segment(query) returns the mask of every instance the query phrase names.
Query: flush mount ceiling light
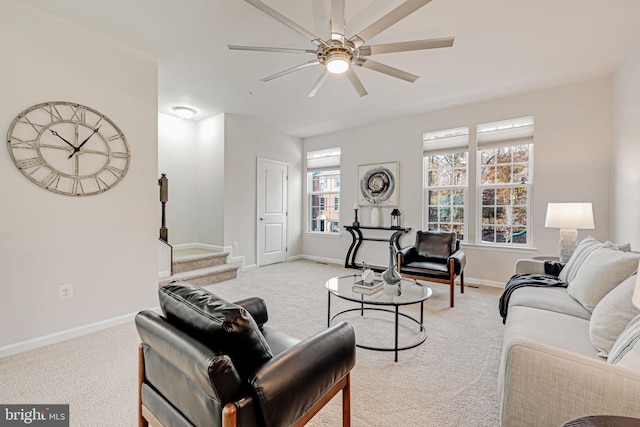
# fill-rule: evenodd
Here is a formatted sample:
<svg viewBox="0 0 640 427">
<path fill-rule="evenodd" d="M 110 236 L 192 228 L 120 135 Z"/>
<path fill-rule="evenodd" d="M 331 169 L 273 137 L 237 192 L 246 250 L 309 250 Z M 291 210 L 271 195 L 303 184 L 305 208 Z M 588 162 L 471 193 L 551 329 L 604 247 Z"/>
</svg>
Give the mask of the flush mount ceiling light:
<svg viewBox="0 0 640 427">
<path fill-rule="evenodd" d="M 172 108 L 172 109 L 177 116 L 183 119 L 191 119 L 197 112 L 196 110 L 188 107 L 181 106 L 177 106 Z"/>
<path fill-rule="evenodd" d="M 312 55 L 312 60 L 261 79 L 264 82 L 313 66 L 322 65 L 324 68 L 309 93 L 309 97 L 315 96 L 330 73 L 338 74 L 343 73 L 360 96 L 367 96 L 367 91 L 354 71 L 354 67 L 362 67 L 413 83 L 419 76 L 372 60 L 369 56 L 379 54 L 451 47 L 454 42 L 454 37 L 408 41 L 374 45 L 365 44 L 380 33 L 424 6 L 433 0 L 407 0 L 357 34 L 350 37 L 345 37 L 345 0 L 331 0 L 330 23 L 330 38 L 324 39 L 314 34 L 259 0 L 246 0 L 244 1 L 300 35 L 313 44 L 314 49 L 232 45 L 228 45 L 229 49 L 235 50 Z"/>
</svg>

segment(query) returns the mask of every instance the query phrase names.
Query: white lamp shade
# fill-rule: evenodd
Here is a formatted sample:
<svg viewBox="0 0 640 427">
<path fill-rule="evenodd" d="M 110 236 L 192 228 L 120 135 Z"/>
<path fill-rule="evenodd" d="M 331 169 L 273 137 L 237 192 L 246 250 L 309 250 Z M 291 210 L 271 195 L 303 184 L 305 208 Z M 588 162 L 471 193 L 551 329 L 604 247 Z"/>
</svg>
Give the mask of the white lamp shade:
<svg viewBox="0 0 640 427">
<path fill-rule="evenodd" d="M 640 308 L 640 271 L 638 271 L 636 275 L 636 280 L 634 292 L 632 299 L 632 303 L 638 308 Z M 639 264 L 639 270 L 640 268 L 640 262 Z"/>
<path fill-rule="evenodd" d="M 545 227 L 567 229 L 594 229 L 594 223 L 592 207 L 592 203 L 548 203 Z"/>
</svg>

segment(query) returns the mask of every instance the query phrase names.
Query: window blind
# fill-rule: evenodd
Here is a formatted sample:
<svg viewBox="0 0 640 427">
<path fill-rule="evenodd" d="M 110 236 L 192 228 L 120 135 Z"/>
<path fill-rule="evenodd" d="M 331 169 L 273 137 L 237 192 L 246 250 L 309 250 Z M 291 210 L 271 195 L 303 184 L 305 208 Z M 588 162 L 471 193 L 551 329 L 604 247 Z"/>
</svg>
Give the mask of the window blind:
<svg viewBox="0 0 640 427">
<path fill-rule="evenodd" d="M 534 121 L 532 116 L 519 118 L 477 125 L 477 135 L 478 149 L 485 149 L 503 146 L 533 144 Z"/>
<path fill-rule="evenodd" d="M 340 167 L 340 155 L 341 153 L 340 148 L 331 148 L 307 152 L 307 171 L 312 172 L 320 170 L 338 170 Z"/>
<path fill-rule="evenodd" d="M 446 130 L 424 133 L 423 136 L 423 152 L 425 156 L 445 153 L 462 152 L 468 150 L 469 142 L 469 127 L 461 127 Z"/>
</svg>

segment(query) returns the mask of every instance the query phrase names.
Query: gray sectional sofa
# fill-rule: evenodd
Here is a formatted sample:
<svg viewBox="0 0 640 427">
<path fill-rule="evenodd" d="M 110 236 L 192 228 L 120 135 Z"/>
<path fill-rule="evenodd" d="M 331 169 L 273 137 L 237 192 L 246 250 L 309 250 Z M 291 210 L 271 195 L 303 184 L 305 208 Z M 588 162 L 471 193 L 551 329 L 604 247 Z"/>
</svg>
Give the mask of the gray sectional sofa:
<svg viewBox="0 0 640 427">
<path fill-rule="evenodd" d="M 640 418 L 640 343 L 634 346 L 640 339 L 640 310 L 631 303 L 640 254 L 624 251 L 609 242 L 601 243 L 588 237 L 580 245 L 559 276 L 568 283 L 568 287 L 535 287 L 527 286 L 516 289 L 509 298 L 498 383 L 501 427 L 559 426 L 572 419 L 589 415 L 618 415 Z M 520 260 L 516 266 L 516 273 L 544 273 L 544 261 Z"/>
</svg>

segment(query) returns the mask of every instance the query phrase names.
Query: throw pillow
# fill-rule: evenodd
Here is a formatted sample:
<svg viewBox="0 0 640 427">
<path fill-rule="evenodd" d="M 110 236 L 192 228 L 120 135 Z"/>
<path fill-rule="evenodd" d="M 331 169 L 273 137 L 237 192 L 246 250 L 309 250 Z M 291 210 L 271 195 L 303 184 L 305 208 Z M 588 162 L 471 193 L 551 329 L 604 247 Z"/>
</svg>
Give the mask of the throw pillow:
<svg viewBox="0 0 640 427">
<path fill-rule="evenodd" d="M 588 310 L 592 312 L 600 300 L 615 287 L 634 273 L 638 267 L 638 260 L 640 255 L 636 253 L 624 252 L 617 249 L 601 247 L 593 251 L 584 261 L 580 267 L 575 277 L 569 284 L 567 290 L 568 294 L 578 301 Z"/>
<path fill-rule="evenodd" d="M 612 346 L 620 334 L 635 316 L 640 315 L 640 310 L 631 301 L 635 287 L 636 275 L 633 275 L 609 292 L 595 307 L 589 323 L 589 332 L 591 341 L 594 347 L 599 350 L 598 354 L 602 357 L 607 357 Z"/>
<path fill-rule="evenodd" d="M 620 335 L 613 345 L 609 354 L 607 361 L 608 363 L 613 364 L 631 369 L 640 370 L 640 315 L 631 320 L 631 321 Z"/>
<path fill-rule="evenodd" d="M 159 289 L 160 306 L 168 321 L 192 335 L 215 351 L 229 355 L 242 380 L 246 381 L 261 366 L 273 357 L 271 350 L 254 319 L 247 310 L 235 304 L 228 302 L 203 288 L 189 283 L 176 281 L 164 286 Z"/>
<path fill-rule="evenodd" d="M 580 267 L 588 256 L 595 250 L 603 246 L 603 244 L 591 236 L 589 236 L 577 244 L 576 248 L 566 264 L 561 271 L 558 277 L 569 285 L 575 277 Z"/>
</svg>

